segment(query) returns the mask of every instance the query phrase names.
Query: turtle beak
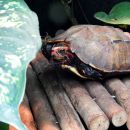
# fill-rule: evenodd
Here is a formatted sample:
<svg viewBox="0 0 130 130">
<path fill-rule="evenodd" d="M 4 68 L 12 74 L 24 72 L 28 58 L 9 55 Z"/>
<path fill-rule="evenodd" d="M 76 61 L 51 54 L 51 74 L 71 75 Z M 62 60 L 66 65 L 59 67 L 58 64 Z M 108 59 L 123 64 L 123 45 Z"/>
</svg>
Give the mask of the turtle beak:
<svg viewBox="0 0 130 130">
<path fill-rule="evenodd" d="M 53 44 L 46 43 L 48 44 L 43 44 L 41 50 L 42 50 L 42 54 L 49 60 L 51 59 L 51 53 L 53 45 Z"/>
</svg>

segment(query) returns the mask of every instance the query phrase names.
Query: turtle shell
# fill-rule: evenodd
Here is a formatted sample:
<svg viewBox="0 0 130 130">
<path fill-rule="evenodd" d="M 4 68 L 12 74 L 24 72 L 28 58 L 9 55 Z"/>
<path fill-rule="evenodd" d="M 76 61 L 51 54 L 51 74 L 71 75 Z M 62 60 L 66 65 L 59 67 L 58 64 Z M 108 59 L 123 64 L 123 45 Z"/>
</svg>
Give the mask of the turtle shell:
<svg viewBox="0 0 130 130">
<path fill-rule="evenodd" d="M 127 35 L 120 29 L 108 26 L 88 25 L 77 25 L 79 26 L 74 26 L 69 29 L 62 34 L 54 38 L 53 40 L 58 41 L 63 41 L 63 40 L 69 44 L 70 44 L 71 51 L 76 54 L 81 61 L 93 67 L 98 70 L 105 72 L 126 72 L 130 71 L 130 36 Z"/>
</svg>

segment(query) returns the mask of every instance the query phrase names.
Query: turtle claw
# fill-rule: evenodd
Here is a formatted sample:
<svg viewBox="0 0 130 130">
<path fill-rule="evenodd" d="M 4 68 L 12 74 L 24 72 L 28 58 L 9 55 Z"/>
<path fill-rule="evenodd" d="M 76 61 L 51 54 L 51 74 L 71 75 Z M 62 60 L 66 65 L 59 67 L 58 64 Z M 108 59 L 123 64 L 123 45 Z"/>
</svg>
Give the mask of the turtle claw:
<svg viewBox="0 0 130 130">
<path fill-rule="evenodd" d="M 102 80 L 103 79 L 103 75 L 91 67 L 86 65 L 86 69 L 85 67 L 84 72 L 86 77 L 90 77 L 91 79 L 95 79 Z"/>
<path fill-rule="evenodd" d="M 96 72 L 92 75 L 92 78 L 100 80 L 103 80 L 103 75 L 98 72 L 94 71 Z"/>
</svg>

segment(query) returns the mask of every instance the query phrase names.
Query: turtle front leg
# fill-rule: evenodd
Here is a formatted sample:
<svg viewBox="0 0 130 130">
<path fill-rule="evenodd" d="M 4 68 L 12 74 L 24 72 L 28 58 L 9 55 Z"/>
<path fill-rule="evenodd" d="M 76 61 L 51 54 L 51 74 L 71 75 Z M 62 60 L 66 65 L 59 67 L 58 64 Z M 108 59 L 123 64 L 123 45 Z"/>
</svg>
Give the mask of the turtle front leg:
<svg viewBox="0 0 130 130">
<path fill-rule="evenodd" d="M 81 64 L 80 66 L 83 74 L 84 76 L 91 79 L 96 79 L 94 80 L 98 79 L 96 80 L 102 80 L 103 79 L 103 75 L 99 72 L 90 66 L 85 64 Z"/>
</svg>

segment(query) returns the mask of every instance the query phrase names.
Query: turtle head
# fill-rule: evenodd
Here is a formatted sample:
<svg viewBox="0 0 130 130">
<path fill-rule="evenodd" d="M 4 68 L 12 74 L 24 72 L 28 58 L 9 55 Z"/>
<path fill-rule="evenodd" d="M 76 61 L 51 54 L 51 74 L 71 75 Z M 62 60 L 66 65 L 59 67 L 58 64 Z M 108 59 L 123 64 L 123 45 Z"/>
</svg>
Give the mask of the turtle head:
<svg viewBox="0 0 130 130">
<path fill-rule="evenodd" d="M 68 43 L 67 43 L 64 41 L 50 41 L 46 42 L 45 44 L 43 44 L 42 48 L 42 52 L 47 59 L 55 62 L 63 64 L 61 63 L 64 63 L 69 62 L 70 58 L 74 56 L 73 55 L 70 50 Z"/>
<path fill-rule="evenodd" d="M 82 62 L 76 55 L 77 54 L 72 53 L 70 48 L 69 44 L 64 41 L 57 41 L 53 40 L 55 41 L 48 41 L 48 42 L 43 44 L 42 48 L 42 52 L 45 57 L 50 61 L 52 62 L 50 63 L 58 63 L 58 65 L 60 65 L 63 69 L 67 69 L 79 76 L 79 77 L 87 79 L 102 79 L 102 75 L 100 73 L 90 66 Z"/>
</svg>

